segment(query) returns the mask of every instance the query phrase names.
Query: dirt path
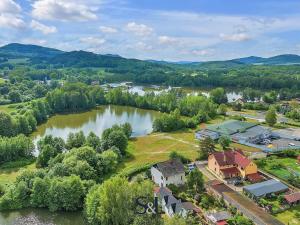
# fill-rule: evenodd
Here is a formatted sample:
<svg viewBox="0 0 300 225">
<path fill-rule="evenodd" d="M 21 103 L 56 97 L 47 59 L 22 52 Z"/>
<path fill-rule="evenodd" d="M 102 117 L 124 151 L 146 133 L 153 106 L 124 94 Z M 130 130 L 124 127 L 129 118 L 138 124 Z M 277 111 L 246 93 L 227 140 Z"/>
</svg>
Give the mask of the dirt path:
<svg viewBox="0 0 300 225">
<path fill-rule="evenodd" d="M 155 134 L 152 136 L 156 137 L 160 136 L 165 138 L 168 139 L 180 142 L 185 144 L 190 145 L 194 147 L 198 148 L 198 145 L 194 143 L 187 141 L 181 140 L 183 139 L 178 139 L 163 133 L 159 134 Z"/>
</svg>

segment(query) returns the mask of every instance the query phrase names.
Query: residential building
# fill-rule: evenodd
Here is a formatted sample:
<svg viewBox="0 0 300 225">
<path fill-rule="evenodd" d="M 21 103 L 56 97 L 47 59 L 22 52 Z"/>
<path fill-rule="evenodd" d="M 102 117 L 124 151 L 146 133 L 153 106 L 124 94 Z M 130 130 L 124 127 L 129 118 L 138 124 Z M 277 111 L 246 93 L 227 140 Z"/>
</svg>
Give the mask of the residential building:
<svg viewBox="0 0 300 225">
<path fill-rule="evenodd" d="M 151 167 L 151 171 L 152 179 L 155 183 L 161 187 L 165 187 L 168 185 L 172 184 L 178 186 L 185 184 L 186 181 L 185 174 L 184 166 L 179 159 L 175 159 L 173 160 L 169 160 L 164 162 L 158 163 Z"/>
<path fill-rule="evenodd" d="M 245 156 L 242 151 L 236 150 L 228 150 L 230 151 L 216 152 L 215 152 L 208 157 L 208 168 L 214 173 L 218 176 L 224 179 L 239 177 L 246 179 L 247 177 L 248 176 L 254 174 L 258 174 L 256 164 Z"/>
<path fill-rule="evenodd" d="M 227 224 L 227 220 L 231 218 L 231 214 L 226 211 L 220 211 L 218 212 L 209 212 L 205 214 L 205 218 L 207 219 L 208 224 L 215 225 L 225 225 Z"/>
<path fill-rule="evenodd" d="M 239 98 L 234 101 L 235 104 L 239 104 L 243 106 L 246 102 L 247 104 L 247 101 L 246 100 L 242 98 Z"/>
<path fill-rule="evenodd" d="M 200 209 L 196 207 L 193 203 L 189 202 L 182 202 L 174 197 L 169 189 L 165 187 L 156 187 L 154 191 L 154 196 L 158 198 L 158 205 L 161 206 L 162 210 L 167 216 L 172 217 L 175 215 L 177 215 L 181 216 L 185 218 L 191 213 L 199 213 Z"/>
</svg>

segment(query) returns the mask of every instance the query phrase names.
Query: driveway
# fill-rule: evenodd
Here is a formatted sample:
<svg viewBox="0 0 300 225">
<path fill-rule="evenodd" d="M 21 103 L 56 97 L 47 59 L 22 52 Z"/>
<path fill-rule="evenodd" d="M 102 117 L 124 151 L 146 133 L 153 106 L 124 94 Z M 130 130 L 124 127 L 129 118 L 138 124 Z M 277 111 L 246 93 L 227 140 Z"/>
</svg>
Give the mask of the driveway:
<svg viewBox="0 0 300 225">
<path fill-rule="evenodd" d="M 208 180 L 215 180 L 217 179 L 221 181 L 231 188 L 232 189 L 238 192 L 242 192 L 242 187 L 238 187 L 231 184 L 227 184 L 227 181 L 217 176 L 211 172 L 209 170 L 207 167 L 207 161 L 197 161 L 195 163 L 197 167 L 202 174 L 208 178 Z"/>
<path fill-rule="evenodd" d="M 255 203 L 251 200 L 242 194 L 242 187 L 235 187 L 234 185 L 230 185 L 226 184 L 226 181 L 217 177 L 210 172 L 207 168 L 207 161 L 197 161 L 195 163 L 197 167 L 203 174 L 205 176 L 210 180 L 214 180 L 218 179 L 218 180 L 222 181 L 225 188 L 222 189 L 225 191 L 221 191 L 220 195 L 221 194 L 226 202 L 234 206 L 241 212 L 257 224 L 260 225 L 284 225 L 274 217 L 265 211 Z"/>
</svg>

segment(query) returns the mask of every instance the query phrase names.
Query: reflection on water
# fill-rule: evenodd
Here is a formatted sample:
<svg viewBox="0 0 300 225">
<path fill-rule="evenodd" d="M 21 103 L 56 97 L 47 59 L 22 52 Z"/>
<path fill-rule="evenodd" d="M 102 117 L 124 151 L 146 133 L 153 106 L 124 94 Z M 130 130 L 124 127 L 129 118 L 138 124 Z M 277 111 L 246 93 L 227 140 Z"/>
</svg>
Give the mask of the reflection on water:
<svg viewBox="0 0 300 225">
<path fill-rule="evenodd" d="M 14 211 L 0 212 L 0 224 L 3 225 L 85 225 L 84 217 L 81 212 L 56 212 L 52 213 L 45 209 L 21 209 L 23 210 Z"/>
<path fill-rule="evenodd" d="M 157 86 L 156 87 L 150 86 L 132 86 L 128 88 L 128 91 L 131 93 L 136 93 L 141 96 L 144 96 L 146 92 L 151 92 L 151 91 L 157 94 L 161 93 L 163 91 L 169 91 L 173 88 L 169 87 Z M 196 95 L 201 94 L 207 97 L 209 97 L 209 92 L 212 90 L 210 89 L 194 88 L 176 87 L 179 88 L 184 92 L 191 95 Z M 240 91 L 236 90 L 226 90 L 228 101 L 230 103 L 240 98 L 242 98 L 242 95 Z"/>
<path fill-rule="evenodd" d="M 65 115 L 57 115 L 52 117 L 44 124 L 38 127 L 37 131 L 33 133 L 33 137 L 36 143 L 41 137 L 47 135 L 51 135 L 62 138 L 66 140 L 69 133 L 72 132 L 78 132 L 82 130 L 86 136 L 91 131 L 100 136 L 104 130 L 111 127 L 115 124 L 124 124 L 125 122 L 129 122 L 133 129 L 133 136 L 143 136 L 152 132 L 152 124 L 155 118 L 159 116 L 161 113 L 149 110 L 144 110 L 131 107 L 121 106 L 108 106 L 102 106 L 97 108 L 97 109 L 82 113 L 73 114 Z"/>
</svg>

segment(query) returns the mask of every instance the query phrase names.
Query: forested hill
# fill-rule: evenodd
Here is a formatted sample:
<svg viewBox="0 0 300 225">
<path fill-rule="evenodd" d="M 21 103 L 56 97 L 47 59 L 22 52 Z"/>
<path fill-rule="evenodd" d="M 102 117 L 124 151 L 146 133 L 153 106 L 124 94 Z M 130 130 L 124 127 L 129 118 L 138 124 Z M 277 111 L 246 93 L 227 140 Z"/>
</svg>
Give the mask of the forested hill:
<svg viewBox="0 0 300 225">
<path fill-rule="evenodd" d="M 10 44 L 0 48 L 0 73 L 12 76 L 21 76 L 25 78 L 29 77 L 33 79 L 71 79 L 88 83 L 94 81 L 109 82 L 132 81 L 136 83 L 197 87 L 233 87 L 240 88 L 249 87 L 259 89 L 274 89 L 289 88 L 300 89 L 300 56 L 294 55 L 284 55 L 268 58 L 252 57 L 223 61 L 174 63 L 154 61 L 146 61 L 135 59 L 129 59 L 116 55 L 104 55 L 83 51 L 64 52 L 59 50 L 32 45 Z"/>
<path fill-rule="evenodd" d="M 222 69 L 238 67 L 250 65 L 287 65 L 300 64 L 300 56 L 291 54 L 280 55 L 268 58 L 253 56 L 222 61 L 194 62 L 173 62 L 150 60 L 143 61 L 141 60 L 123 58 L 117 55 L 102 55 L 84 51 L 79 51 L 65 52 L 60 50 L 34 45 L 29 45 L 13 43 L 0 47 L 0 57 L 13 58 L 30 58 L 33 63 L 46 63 L 60 66 L 75 67 L 117 67 L 121 64 L 126 64 L 128 63 L 133 64 L 137 63 L 143 66 L 151 66 L 151 62 L 153 64 L 167 66 L 178 66 L 182 68 L 199 68 L 197 69 L 206 68 L 204 69 L 217 68 Z"/>
<path fill-rule="evenodd" d="M 1 55 L 5 55 L 9 58 L 11 58 L 18 57 L 16 58 L 25 57 L 32 58 L 39 57 L 46 58 L 50 58 L 63 53 L 64 52 L 56 49 L 43 47 L 35 45 L 25 45 L 16 43 L 12 43 L 4 46 L 0 48 L 0 53 Z"/>
</svg>

